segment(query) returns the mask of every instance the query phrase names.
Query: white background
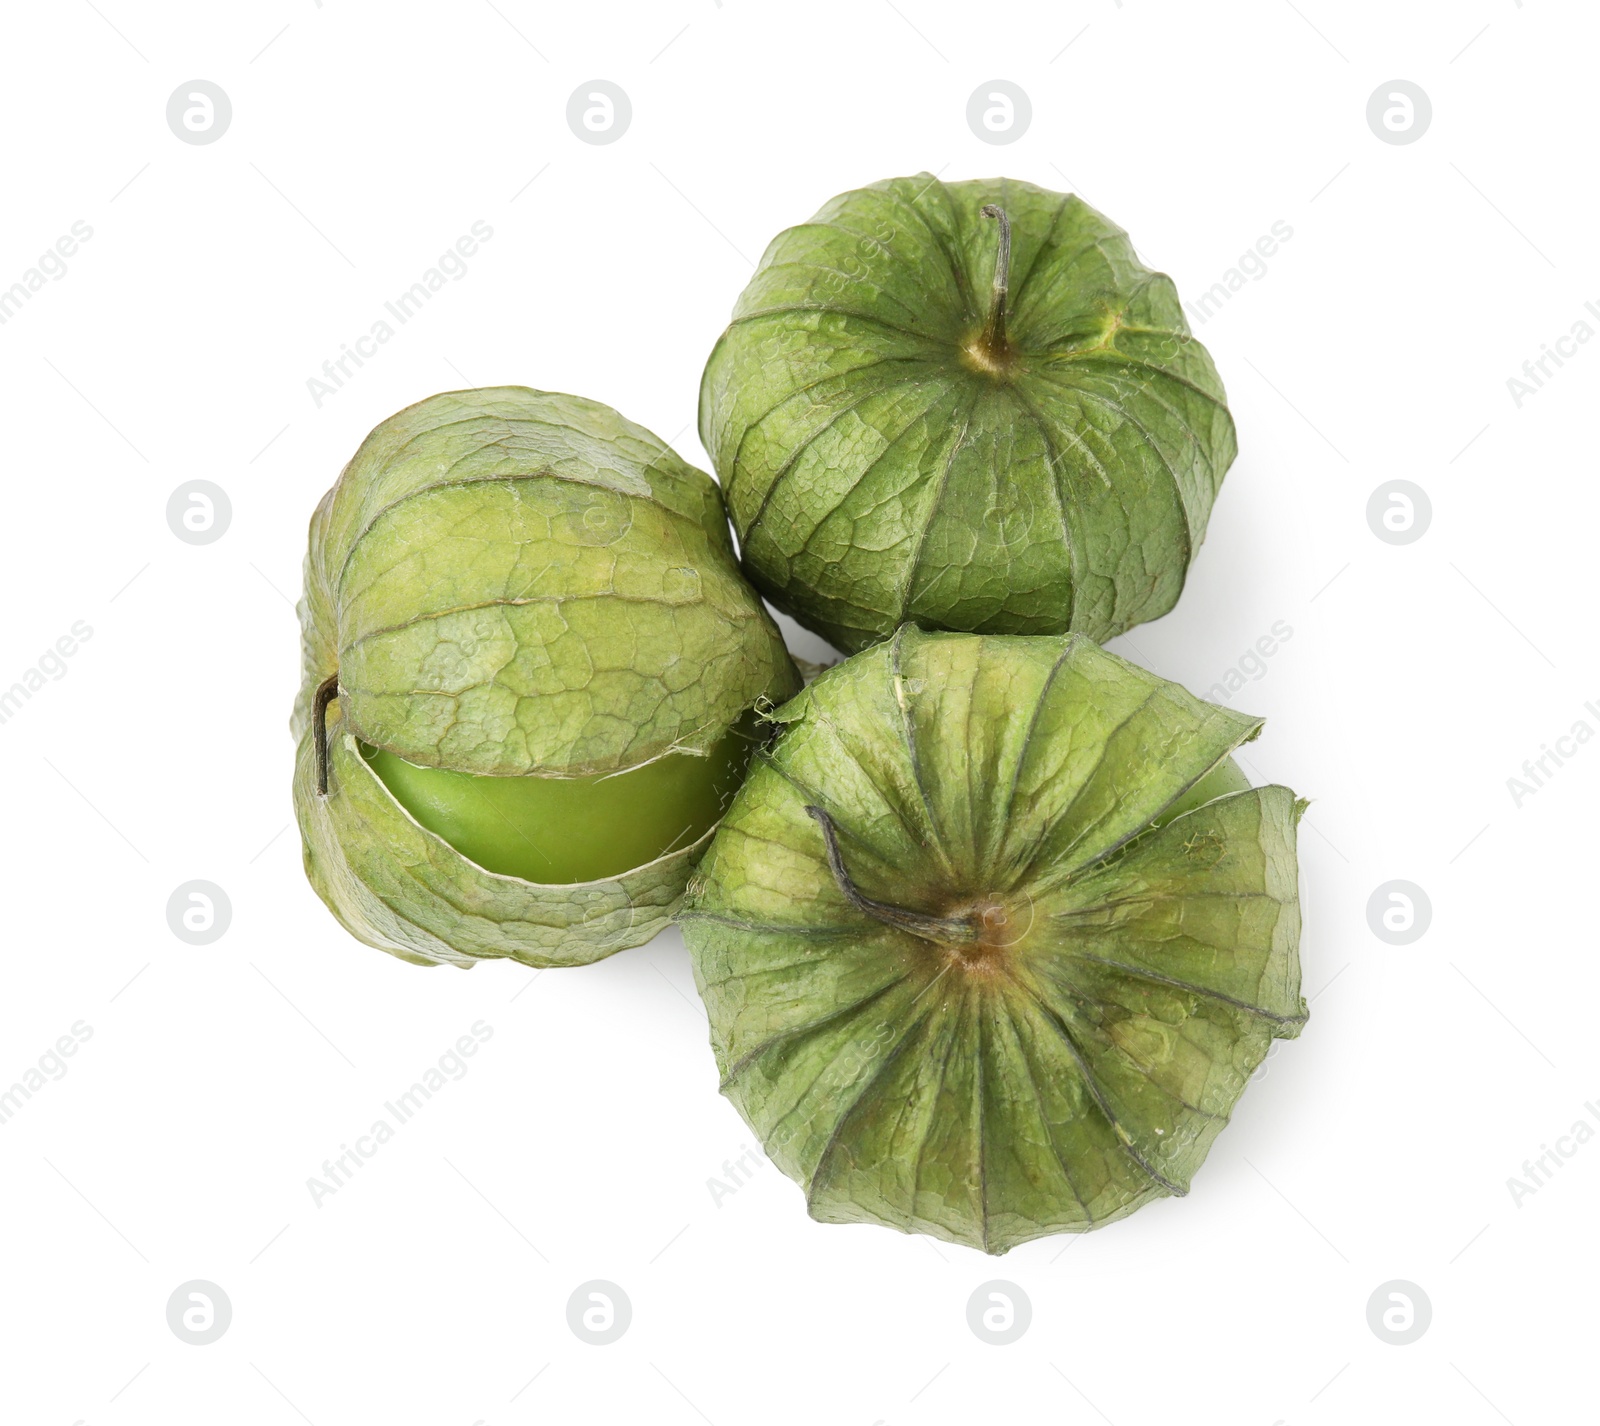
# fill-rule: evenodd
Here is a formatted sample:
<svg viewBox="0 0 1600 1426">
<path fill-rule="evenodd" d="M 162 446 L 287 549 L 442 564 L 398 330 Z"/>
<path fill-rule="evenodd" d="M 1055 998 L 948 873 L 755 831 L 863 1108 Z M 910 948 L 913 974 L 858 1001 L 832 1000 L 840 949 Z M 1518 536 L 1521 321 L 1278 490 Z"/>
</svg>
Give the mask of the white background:
<svg viewBox="0 0 1600 1426">
<path fill-rule="evenodd" d="M 1591 1418 L 1597 1142 L 1517 1204 L 1506 1182 L 1600 1100 L 1592 817 L 1600 747 L 1590 742 L 1517 807 L 1506 780 L 1600 701 L 1593 632 L 1595 343 L 1517 407 L 1506 382 L 1597 302 L 1594 79 L 1600 27 L 1592 7 L 1546 3 L 1249 3 L 666 0 L 636 5 L 69 2 L 6 10 L 1 288 L 81 218 L 94 236 L 0 332 L 6 477 L 0 687 L 19 677 L 79 619 L 94 635 L 0 731 L 7 805 L 0 1088 L 81 1019 L 93 1037 L 0 1131 L 0 1417 L 9 1423 L 507 1423 L 540 1421 L 1225 1423 L 1566 1421 Z M 416 969 L 348 939 L 303 880 L 289 794 L 299 572 L 308 513 L 367 430 L 438 389 L 513 382 L 605 400 L 705 463 L 694 429 L 699 369 L 765 242 L 842 189 L 924 168 L 954 179 L 1004 174 L 1084 194 L 1192 299 L 1281 219 L 1294 235 L 1199 331 L 1227 382 L 1242 446 L 1179 609 L 1114 647 L 1204 692 L 1280 619 L 1294 630 L 1235 704 L 1269 717 L 1251 769 L 1315 799 L 1301 835 L 1309 1028 L 1268 1061 L 1185 1201 L 1163 1201 L 1100 1233 L 1031 1243 L 1002 1259 L 870 1227 L 819 1227 L 770 1165 L 716 1204 L 707 1183 L 754 1141 L 717 1089 L 705 1022 L 677 934 L 581 971 Z M 320 409 L 305 384 L 479 218 L 495 235 L 448 288 Z M 494 1034 L 452 1084 L 320 1208 L 306 1183 L 477 1020 Z M 614 145 L 582 144 L 565 123 L 568 95 L 597 76 L 627 90 L 634 121 Z M 234 919 L 215 945 L 187 946 L 167 929 L 168 895 L 195 877 L 225 888 Z M 165 124 L 168 95 L 198 77 L 228 92 L 234 121 L 214 145 L 184 145 Z M 216 544 L 185 545 L 166 526 L 168 495 L 196 477 L 228 491 L 233 523 Z M 172 1289 L 197 1277 L 225 1288 L 234 1320 L 212 1346 L 179 1341 L 164 1317 Z M 1028 91 L 1033 125 L 1008 147 L 981 143 L 965 122 L 969 95 L 996 77 Z M 591 1278 L 622 1286 L 634 1321 L 614 1346 L 589 1346 L 567 1328 L 567 1297 Z M 996 1277 L 1028 1294 L 1033 1325 L 1014 1346 L 986 1345 L 966 1325 L 968 1296 Z M 1368 496 L 1394 477 L 1422 485 L 1434 512 L 1423 539 L 1394 547 L 1368 529 Z M 1380 143 L 1365 119 L 1369 95 L 1399 77 L 1431 96 L 1432 127 L 1412 145 Z M 1412 945 L 1388 946 L 1368 928 L 1368 896 L 1395 877 L 1426 889 L 1433 923 Z M 1391 1278 L 1418 1284 L 1434 1307 L 1426 1335 L 1396 1347 L 1368 1328 L 1367 1299 Z"/>
</svg>

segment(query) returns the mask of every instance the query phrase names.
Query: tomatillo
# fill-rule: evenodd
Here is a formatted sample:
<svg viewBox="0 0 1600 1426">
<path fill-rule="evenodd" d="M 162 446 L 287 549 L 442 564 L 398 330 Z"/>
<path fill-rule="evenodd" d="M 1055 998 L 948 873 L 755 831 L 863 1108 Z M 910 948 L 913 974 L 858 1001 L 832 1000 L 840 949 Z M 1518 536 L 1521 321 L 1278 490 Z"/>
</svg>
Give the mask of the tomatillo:
<svg viewBox="0 0 1600 1426">
<path fill-rule="evenodd" d="M 575 777 L 496 777 L 418 766 L 386 750 L 360 744 L 361 752 L 399 803 L 421 824 L 477 865 L 498 874 L 546 884 L 571 884 L 619 875 L 678 849 L 696 844 L 719 821 L 743 779 L 747 763 L 760 738 L 755 717 L 747 714 L 702 757 L 672 753 L 623 772 Z"/>
<path fill-rule="evenodd" d="M 413 962 L 464 964 L 506 956 L 536 966 L 582 964 L 648 940 L 671 921 L 687 878 L 753 746 L 755 709 L 794 694 L 801 682 L 771 618 L 738 570 L 717 485 L 654 436 L 603 405 L 579 397 L 508 387 L 440 394 L 396 414 L 372 432 L 313 514 L 302 605 L 304 676 L 293 725 L 299 744 L 294 792 L 307 872 L 314 887 L 352 935 Z"/>
<path fill-rule="evenodd" d="M 703 371 L 699 431 L 722 484 L 748 573 L 765 597 L 841 649 L 855 652 L 909 621 L 926 628 L 1013 634 L 1083 633 L 1100 642 L 1174 607 L 1237 444 L 1224 390 L 1208 352 L 1190 332 L 1173 281 L 1141 264 L 1126 232 L 1078 198 L 1009 179 L 946 183 L 925 172 L 844 193 L 771 242 Z"/>
<path fill-rule="evenodd" d="M 1304 804 L 1285 786 L 1250 787 L 1230 755 L 1260 731 L 1261 720 L 1205 702 L 1077 636 L 1030 637 L 924 633 L 910 627 L 824 673 L 771 717 L 784 730 L 747 778 L 694 876 L 681 918 L 725 1090 L 778 1166 L 804 1188 L 809 1213 L 822 1222 L 875 1223 L 1000 1253 L 1040 1235 L 1100 1228 L 1161 1197 L 1183 1195 L 1274 1039 L 1298 1036 L 1308 1012 L 1300 991 L 1297 826 Z"/>
</svg>

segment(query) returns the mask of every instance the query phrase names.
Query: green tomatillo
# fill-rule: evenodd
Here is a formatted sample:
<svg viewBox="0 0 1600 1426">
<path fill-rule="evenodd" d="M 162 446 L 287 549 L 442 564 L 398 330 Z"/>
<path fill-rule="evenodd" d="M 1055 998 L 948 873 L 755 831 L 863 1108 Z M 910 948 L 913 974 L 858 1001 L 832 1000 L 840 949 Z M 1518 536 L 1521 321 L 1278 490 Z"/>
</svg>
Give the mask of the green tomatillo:
<svg viewBox="0 0 1600 1426">
<path fill-rule="evenodd" d="M 681 917 L 724 1088 L 775 1162 L 805 1189 L 809 1213 L 822 1222 L 872 1222 L 1000 1253 L 1044 1234 L 1099 1228 L 1162 1196 L 1182 1195 L 1274 1039 L 1297 1036 L 1308 1014 L 1300 989 L 1296 827 L 1304 805 L 1284 786 L 1249 787 L 1230 754 L 1260 731 L 1261 720 L 1209 704 L 1074 635 L 1019 637 L 924 633 L 911 627 L 824 673 L 773 716 L 784 732 L 757 760 L 694 876 Z"/>
<path fill-rule="evenodd" d="M 736 787 L 758 736 L 753 709 L 794 694 L 801 683 L 775 626 L 738 570 L 717 485 L 654 436 L 597 402 L 522 387 L 440 394 L 396 414 L 372 432 L 313 515 L 302 605 L 304 677 L 293 725 L 300 743 L 293 791 L 312 885 L 353 935 L 411 961 L 464 965 L 507 956 L 531 965 L 578 965 L 648 940 L 671 920 L 690 871 Z"/>
<path fill-rule="evenodd" d="M 568 884 L 623 874 L 677 847 L 694 845 L 717 823 L 742 781 L 751 752 L 759 740 L 757 720 L 749 714 L 722 735 L 705 756 L 668 755 L 622 772 L 574 777 L 497 777 L 419 766 L 363 743 L 361 751 L 398 802 L 421 824 L 485 870 L 534 882 Z"/>
<path fill-rule="evenodd" d="M 1008 179 L 948 183 L 924 173 L 845 193 L 772 241 L 704 370 L 699 431 L 722 483 L 749 577 L 772 602 L 847 652 L 861 649 L 908 620 L 927 628 L 1018 634 L 1082 632 L 1099 642 L 1173 608 L 1237 444 L 1222 385 L 1206 349 L 1190 334 L 1172 281 L 1140 264 L 1126 233 L 1079 199 Z"/>
</svg>

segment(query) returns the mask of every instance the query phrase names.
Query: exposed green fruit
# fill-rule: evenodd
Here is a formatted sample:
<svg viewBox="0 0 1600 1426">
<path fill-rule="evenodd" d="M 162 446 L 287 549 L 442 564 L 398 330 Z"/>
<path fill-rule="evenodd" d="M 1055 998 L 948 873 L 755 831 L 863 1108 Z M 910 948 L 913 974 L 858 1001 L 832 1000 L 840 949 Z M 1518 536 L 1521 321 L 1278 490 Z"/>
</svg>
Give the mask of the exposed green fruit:
<svg viewBox="0 0 1600 1426">
<path fill-rule="evenodd" d="M 1251 789 L 1251 782 L 1233 758 L 1229 757 L 1210 771 L 1152 821 L 1155 827 L 1163 826 L 1190 811 L 1222 796 Z"/>
<path fill-rule="evenodd" d="M 1183 1194 L 1273 1039 L 1297 1036 L 1308 1012 L 1300 993 L 1296 825 L 1303 806 L 1284 786 L 1248 788 L 1229 754 L 1260 731 L 1260 720 L 1209 704 L 1075 636 L 1021 638 L 922 633 L 911 628 L 828 671 L 774 715 L 785 731 L 753 768 L 697 871 L 681 918 L 725 1090 L 821 1222 L 874 1222 L 999 1252 L 1044 1234 L 1101 1227 L 1164 1195 Z"/>
<path fill-rule="evenodd" d="M 599 403 L 520 387 L 437 395 L 388 419 L 369 436 L 312 518 L 302 615 L 305 673 L 293 727 L 300 743 L 294 792 L 309 879 L 353 935 L 411 960 L 460 964 L 504 956 L 537 965 L 580 964 L 648 940 L 671 919 L 741 741 L 728 736 L 759 702 L 790 696 L 800 685 L 774 625 L 738 571 L 717 486 L 652 435 Z M 559 863 L 546 880 L 507 849 L 505 816 L 543 825 L 535 838 Z M 468 810 L 452 773 L 503 786 Z"/>
<path fill-rule="evenodd" d="M 1237 444 L 1222 385 L 1206 351 L 1190 334 L 1171 280 L 1140 265 L 1126 234 L 1079 199 L 1007 179 L 946 184 L 925 173 L 842 194 L 772 242 L 707 365 L 701 387 L 700 433 L 721 480 L 748 573 L 766 596 L 842 649 L 858 650 L 909 620 L 929 628 L 1032 634 L 1078 631 L 1100 641 L 1173 608 Z"/>
<path fill-rule="evenodd" d="M 754 715 L 747 715 L 713 746 L 708 757 L 671 754 L 625 772 L 572 778 L 495 777 L 414 765 L 385 750 L 362 745 L 360 749 L 394 797 L 423 826 L 487 871 L 548 884 L 568 884 L 619 875 L 700 840 L 722 816 L 742 781 L 749 758 L 760 737 Z"/>
</svg>

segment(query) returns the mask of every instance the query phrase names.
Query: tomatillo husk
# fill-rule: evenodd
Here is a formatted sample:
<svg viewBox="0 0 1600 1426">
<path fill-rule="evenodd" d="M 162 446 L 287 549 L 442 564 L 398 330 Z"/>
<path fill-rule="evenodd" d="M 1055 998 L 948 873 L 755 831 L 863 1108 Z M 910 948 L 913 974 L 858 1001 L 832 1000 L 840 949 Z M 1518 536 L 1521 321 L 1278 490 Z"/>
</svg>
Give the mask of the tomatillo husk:
<svg viewBox="0 0 1600 1426">
<path fill-rule="evenodd" d="M 1183 1194 L 1273 1039 L 1297 1036 L 1308 1014 L 1300 989 L 1296 827 L 1305 804 L 1284 786 L 1249 788 L 1230 754 L 1260 731 L 1261 720 L 1204 702 L 1078 637 L 981 636 L 920 632 L 911 627 L 823 674 L 772 716 L 784 731 L 757 760 L 696 872 L 681 917 L 724 1088 L 777 1165 L 804 1188 L 810 1215 L 827 1223 L 877 1223 L 998 1253 L 1042 1235 L 1101 1227 L 1160 1197 Z"/>
<path fill-rule="evenodd" d="M 1172 280 L 1141 265 L 1125 232 L 1079 199 L 1008 179 L 945 183 L 926 173 L 841 194 L 771 242 L 703 372 L 699 432 L 721 481 L 749 576 L 768 599 L 841 649 L 855 652 L 909 620 L 929 629 L 1025 634 L 1081 632 L 1101 641 L 1173 608 L 1237 444 L 1222 385 L 1206 349 L 1191 335 Z"/>
<path fill-rule="evenodd" d="M 292 725 L 299 742 L 294 791 L 308 878 L 337 917 L 357 938 L 418 963 L 468 964 L 503 957 L 538 966 L 583 964 L 648 940 L 669 923 L 715 816 L 694 776 L 728 781 L 727 737 L 755 710 L 801 686 L 775 626 L 737 567 L 717 486 L 650 433 L 603 405 L 577 397 L 509 387 L 440 394 L 396 414 L 372 432 L 313 515 L 301 607 L 305 674 Z M 537 810 L 545 793 L 551 814 L 573 819 L 574 843 L 594 847 L 591 876 L 569 856 L 547 881 L 494 871 L 471 860 L 438 833 L 479 815 L 491 822 L 466 844 L 492 847 L 509 797 Z M 618 845 L 642 816 L 681 829 L 658 853 L 622 870 L 606 863 L 608 824 Z M 573 779 L 613 792 L 611 777 L 638 790 L 638 798 L 571 795 Z M 493 780 L 492 795 L 463 802 L 459 777 Z M 655 776 L 663 759 L 683 759 L 689 778 Z"/>
</svg>

